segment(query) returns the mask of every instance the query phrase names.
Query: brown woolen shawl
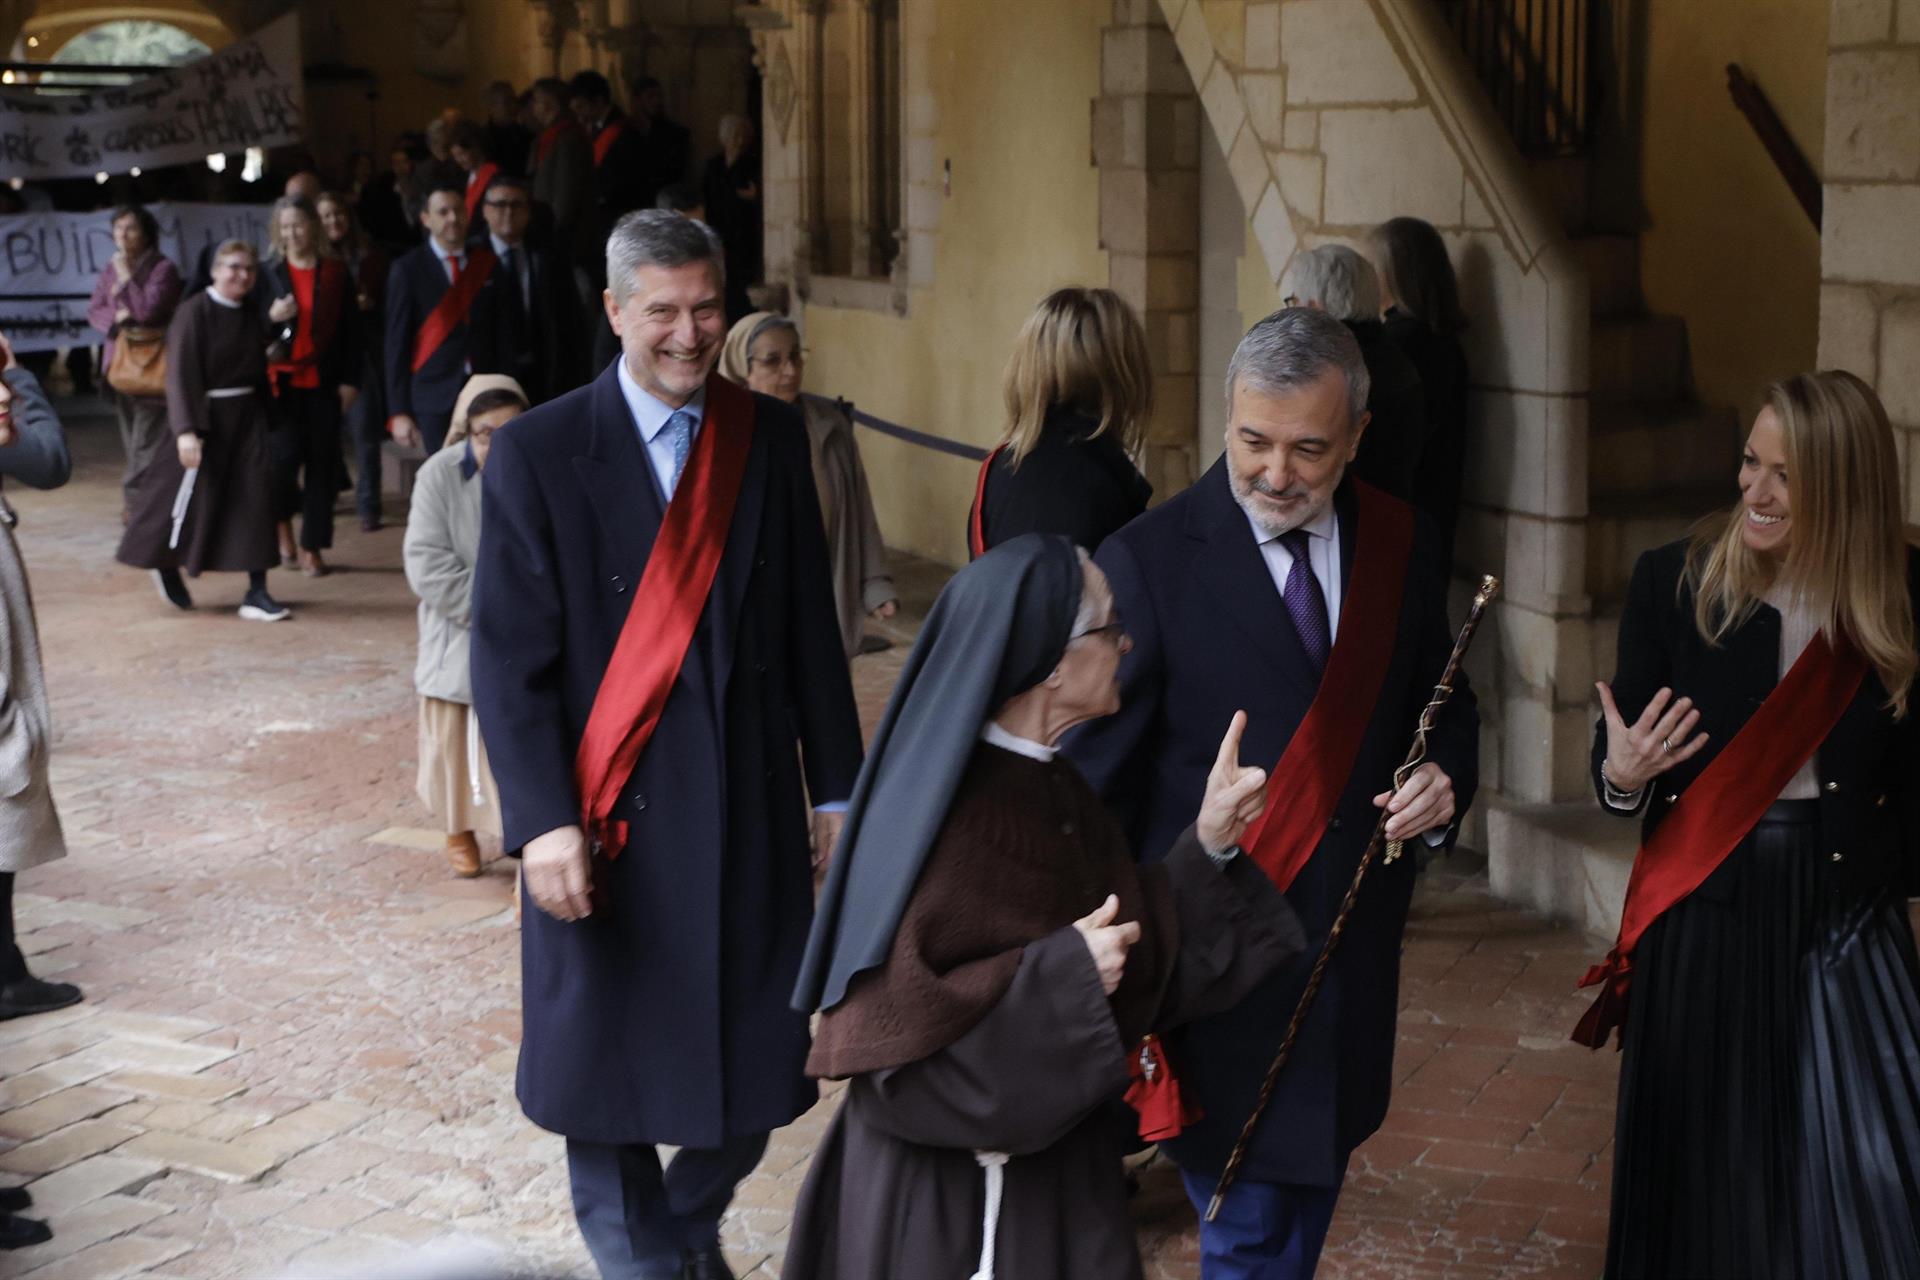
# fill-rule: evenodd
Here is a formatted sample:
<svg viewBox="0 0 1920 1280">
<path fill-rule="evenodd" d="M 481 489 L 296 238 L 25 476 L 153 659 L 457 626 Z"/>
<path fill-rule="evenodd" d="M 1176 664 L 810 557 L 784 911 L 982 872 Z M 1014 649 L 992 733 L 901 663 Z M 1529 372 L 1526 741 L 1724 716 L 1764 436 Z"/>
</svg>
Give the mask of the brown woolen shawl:
<svg viewBox="0 0 1920 1280">
<path fill-rule="evenodd" d="M 1093 912 L 1111 892 L 1119 898 L 1117 922 L 1140 921 L 1143 935 L 1129 953 L 1122 983 L 1109 1000 L 1124 1043 L 1131 1045 L 1151 1028 L 1172 970 L 1177 938 L 1173 899 L 1164 873 L 1134 864 L 1121 829 L 1074 767 L 1062 757 L 1045 763 L 983 743 L 974 753 L 897 928 L 886 963 L 853 977 L 844 1001 L 823 1015 L 806 1070 L 816 1077 L 841 1078 L 916 1062 L 950 1045 L 983 1019 L 1010 987 L 1025 947 Z"/>
</svg>

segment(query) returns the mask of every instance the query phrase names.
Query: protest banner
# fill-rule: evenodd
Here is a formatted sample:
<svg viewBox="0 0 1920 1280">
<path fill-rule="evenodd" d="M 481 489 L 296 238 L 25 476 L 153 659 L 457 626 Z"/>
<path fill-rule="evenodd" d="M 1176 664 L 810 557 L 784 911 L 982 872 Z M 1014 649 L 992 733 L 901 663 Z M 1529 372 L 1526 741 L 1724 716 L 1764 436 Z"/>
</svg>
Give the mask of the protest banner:
<svg viewBox="0 0 1920 1280">
<path fill-rule="evenodd" d="M 0 174 L 29 180 L 83 177 L 201 161 L 208 155 L 289 144 L 301 138 L 303 96 L 298 17 L 291 12 L 252 35 L 201 58 L 124 86 L 76 93 L 46 94 L 0 89 Z"/>
<path fill-rule="evenodd" d="M 111 234 L 112 210 L 85 213 L 32 213 L 0 217 L 0 328 L 17 351 L 35 351 L 99 342 L 101 335 L 87 325 L 85 312 L 95 283 L 115 252 Z M 271 205 L 160 203 L 148 207 L 160 224 L 159 250 L 174 262 L 184 277 L 190 277 L 202 252 L 230 238 L 248 241 L 264 252 L 268 243 L 267 220 Z"/>
</svg>

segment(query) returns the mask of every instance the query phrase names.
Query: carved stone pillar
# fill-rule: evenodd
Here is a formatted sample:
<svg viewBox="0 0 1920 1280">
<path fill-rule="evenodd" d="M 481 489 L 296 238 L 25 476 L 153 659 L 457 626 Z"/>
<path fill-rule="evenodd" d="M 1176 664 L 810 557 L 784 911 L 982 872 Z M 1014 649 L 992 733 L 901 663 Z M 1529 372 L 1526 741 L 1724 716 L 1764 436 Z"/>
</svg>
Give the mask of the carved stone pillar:
<svg viewBox="0 0 1920 1280">
<path fill-rule="evenodd" d="M 1171 33 L 1155 5 L 1120 5 L 1103 35 L 1102 95 L 1092 102 L 1094 156 L 1100 171 L 1102 246 L 1109 251 L 1110 286 L 1136 310 L 1146 330 L 1155 381 L 1155 404 L 1143 467 L 1157 494 L 1172 494 L 1195 480 L 1196 387 L 1199 257 L 1199 106 Z"/>
</svg>

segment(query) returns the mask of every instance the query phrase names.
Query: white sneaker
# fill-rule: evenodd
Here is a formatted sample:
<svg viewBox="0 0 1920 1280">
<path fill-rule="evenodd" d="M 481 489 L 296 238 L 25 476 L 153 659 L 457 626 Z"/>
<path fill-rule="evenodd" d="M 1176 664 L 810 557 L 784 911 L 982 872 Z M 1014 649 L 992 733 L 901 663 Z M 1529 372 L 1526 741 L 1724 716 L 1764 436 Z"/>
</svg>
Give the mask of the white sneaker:
<svg viewBox="0 0 1920 1280">
<path fill-rule="evenodd" d="M 264 622 L 277 622 L 291 617 L 291 610 L 276 600 L 265 589 L 249 590 L 238 610 L 239 617 L 245 620 Z"/>
</svg>

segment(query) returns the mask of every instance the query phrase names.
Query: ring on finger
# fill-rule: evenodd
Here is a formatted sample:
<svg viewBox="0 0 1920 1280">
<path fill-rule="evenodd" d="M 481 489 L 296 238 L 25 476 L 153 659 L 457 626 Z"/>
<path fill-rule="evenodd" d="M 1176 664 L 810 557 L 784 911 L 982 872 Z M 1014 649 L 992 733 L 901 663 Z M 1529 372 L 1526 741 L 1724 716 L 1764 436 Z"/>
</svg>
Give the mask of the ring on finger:
<svg viewBox="0 0 1920 1280">
<path fill-rule="evenodd" d="M 1672 749 L 1670 741 L 1667 737 L 1661 740 L 1661 745 L 1663 753 L 1671 753 Z"/>
</svg>

